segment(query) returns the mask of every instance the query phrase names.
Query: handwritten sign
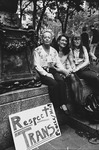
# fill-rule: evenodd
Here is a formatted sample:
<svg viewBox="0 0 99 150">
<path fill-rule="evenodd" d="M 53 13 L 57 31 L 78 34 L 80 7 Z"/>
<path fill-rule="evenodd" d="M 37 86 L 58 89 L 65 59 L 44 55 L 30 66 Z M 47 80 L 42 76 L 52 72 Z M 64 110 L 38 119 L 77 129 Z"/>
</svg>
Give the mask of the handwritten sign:
<svg viewBox="0 0 99 150">
<path fill-rule="evenodd" d="M 53 106 L 53 104 L 51 103 L 44 105 L 23 111 L 19 112 L 20 113 L 13 114 L 9 116 L 10 126 L 11 124 L 11 129 L 15 145 L 16 149 L 17 150 L 30 150 L 34 149 L 47 142 L 52 140 L 61 135 L 60 129 L 57 120 L 56 115 Z"/>
</svg>

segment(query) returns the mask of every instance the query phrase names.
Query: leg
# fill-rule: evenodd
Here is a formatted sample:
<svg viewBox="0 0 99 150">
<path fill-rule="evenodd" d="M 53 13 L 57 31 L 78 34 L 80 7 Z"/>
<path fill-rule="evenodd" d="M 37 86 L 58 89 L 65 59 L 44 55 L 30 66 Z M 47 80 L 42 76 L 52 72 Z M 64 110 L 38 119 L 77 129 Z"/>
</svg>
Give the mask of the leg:
<svg viewBox="0 0 99 150">
<path fill-rule="evenodd" d="M 58 84 L 59 89 L 59 93 L 60 105 L 66 104 L 67 102 L 66 88 L 66 84 L 64 80 L 58 72 L 55 72 L 53 75 Z"/>
<path fill-rule="evenodd" d="M 83 79 L 87 82 L 88 82 L 89 85 L 94 88 L 99 88 L 99 78 L 98 73 L 89 69 L 90 70 L 78 71 L 78 73 L 77 73 L 79 77 Z"/>
<path fill-rule="evenodd" d="M 49 94 L 51 102 L 52 102 L 55 107 L 59 107 L 60 106 L 59 101 L 59 94 L 58 96 L 59 92 L 58 85 L 56 81 L 53 79 L 49 77 L 45 76 L 41 76 L 41 81 L 43 84 L 48 85 Z"/>
<path fill-rule="evenodd" d="M 78 92 L 78 88 L 79 86 L 74 75 L 75 74 L 71 74 L 70 78 L 71 82 L 71 87 L 74 94 L 73 93 L 74 96 L 74 98 L 77 102 L 79 99 Z"/>
</svg>

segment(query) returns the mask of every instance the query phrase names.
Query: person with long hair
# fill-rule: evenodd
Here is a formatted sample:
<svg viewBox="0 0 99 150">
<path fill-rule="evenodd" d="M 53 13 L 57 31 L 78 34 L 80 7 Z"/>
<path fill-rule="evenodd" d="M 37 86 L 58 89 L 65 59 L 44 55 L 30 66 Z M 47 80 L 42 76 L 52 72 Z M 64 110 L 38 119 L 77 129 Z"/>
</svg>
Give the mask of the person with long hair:
<svg viewBox="0 0 99 150">
<path fill-rule="evenodd" d="M 67 96 L 65 90 L 66 92 L 66 87 L 64 79 L 62 78 L 59 72 L 54 69 L 54 66 L 56 66 L 61 69 L 66 71 L 66 70 L 62 64 L 59 58 L 57 51 L 51 46 L 53 35 L 52 31 L 49 29 L 47 29 L 43 31 L 42 36 L 42 44 L 35 49 L 34 52 L 34 65 L 36 69 L 39 73 L 41 78 L 41 82 L 46 85 L 48 85 L 49 91 L 50 99 L 54 105 L 54 107 L 56 107 L 61 108 L 65 113 L 67 110 L 67 105 L 66 107 L 67 101 Z M 67 73 L 68 75 L 68 72 Z"/>
<path fill-rule="evenodd" d="M 73 72 L 77 72 L 75 73 L 77 74 L 79 78 L 84 79 L 90 86 L 95 88 L 99 88 L 99 77 L 97 72 L 94 68 L 92 69 L 90 65 L 89 57 L 86 47 L 82 45 L 81 37 L 80 33 L 75 33 L 73 37 L 72 36 L 71 45 L 71 51 L 69 57 L 71 64 L 72 69 L 73 67 Z"/>
<path fill-rule="evenodd" d="M 79 97 L 81 97 L 81 93 L 80 91 L 81 87 L 80 80 L 79 80 L 74 72 L 74 65 L 71 65 L 71 60 L 70 62 L 69 55 L 71 54 L 71 50 L 69 42 L 69 37 L 67 35 L 63 34 L 61 34 L 57 39 L 57 45 L 55 45 L 55 47 L 58 52 L 58 53 L 60 60 L 62 63 L 64 67 L 68 72 L 68 77 L 65 73 L 65 70 L 63 70 L 59 68 L 56 67 L 55 69 L 60 72 L 63 73 L 62 75 L 66 82 L 68 89 L 69 92 L 71 92 L 67 94 L 69 94 L 69 101 L 70 99 L 74 100 L 70 103 L 74 103 L 75 99 L 77 101 L 79 101 Z"/>
<path fill-rule="evenodd" d="M 67 40 L 66 36 L 62 35 L 57 39 L 58 46 L 57 50 L 61 61 L 66 69 L 66 70 L 70 70 L 69 75 L 68 77 L 64 76 L 67 78 L 65 79 L 70 79 L 69 85 L 71 85 L 71 89 L 73 93 L 71 93 L 71 95 L 73 94 L 72 101 L 71 101 L 74 107 L 74 112 L 76 107 L 77 108 L 83 104 L 84 104 L 83 97 L 83 87 L 82 83 L 80 79 L 84 79 L 92 88 L 99 88 L 99 77 L 97 71 L 96 72 L 95 68 L 91 68 L 89 58 L 88 52 L 85 46 L 82 45 L 81 36 L 81 34 L 77 33 L 75 33 L 72 38 L 71 41 L 71 46 L 70 48 L 68 43 L 67 45 Z M 61 69 L 61 72 L 63 72 L 65 76 L 65 72 L 65 71 Z M 60 71 L 60 69 L 56 67 L 56 70 L 59 71 Z M 76 105 L 79 104 L 81 105 Z"/>
<path fill-rule="evenodd" d="M 59 57 L 61 62 L 66 70 L 67 71 L 68 71 L 68 75 L 66 76 L 71 75 L 70 74 L 72 71 L 72 67 L 71 69 L 70 63 L 68 59 L 69 54 L 70 52 L 69 41 L 69 37 L 67 35 L 63 34 L 62 34 L 57 38 L 57 42 L 54 46 L 55 49 L 57 50 L 58 54 Z M 65 73 L 65 70 L 60 69 L 62 70 L 58 70 L 61 68 L 56 68 L 57 70 L 65 74 L 65 76 L 67 72 Z"/>
</svg>

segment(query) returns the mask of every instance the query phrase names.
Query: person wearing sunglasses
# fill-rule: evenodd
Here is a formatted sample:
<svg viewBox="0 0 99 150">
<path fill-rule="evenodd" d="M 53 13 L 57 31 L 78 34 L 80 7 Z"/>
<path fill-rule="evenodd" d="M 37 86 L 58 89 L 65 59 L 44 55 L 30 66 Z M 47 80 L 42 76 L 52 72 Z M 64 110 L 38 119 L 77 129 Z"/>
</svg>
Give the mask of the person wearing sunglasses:
<svg viewBox="0 0 99 150">
<path fill-rule="evenodd" d="M 92 69 L 91 67 L 89 59 L 89 57 L 86 47 L 82 45 L 81 36 L 81 34 L 79 33 L 75 33 L 73 37 L 72 36 L 71 45 L 71 51 L 69 57 L 71 64 L 72 69 L 73 67 L 73 72 L 77 72 L 75 73 L 77 74 L 79 78 L 84 79 L 90 86 L 95 88 L 99 88 L 99 76 L 97 70 L 94 69 L 94 66 Z"/>
</svg>

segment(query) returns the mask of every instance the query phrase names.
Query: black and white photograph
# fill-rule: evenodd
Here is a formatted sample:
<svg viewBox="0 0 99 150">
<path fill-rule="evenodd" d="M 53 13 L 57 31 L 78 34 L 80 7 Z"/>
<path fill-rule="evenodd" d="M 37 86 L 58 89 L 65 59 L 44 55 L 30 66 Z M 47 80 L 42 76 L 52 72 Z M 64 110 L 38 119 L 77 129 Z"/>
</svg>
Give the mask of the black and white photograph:
<svg viewBox="0 0 99 150">
<path fill-rule="evenodd" d="M 99 0 L 0 0 L 0 150 L 99 150 Z"/>
</svg>

